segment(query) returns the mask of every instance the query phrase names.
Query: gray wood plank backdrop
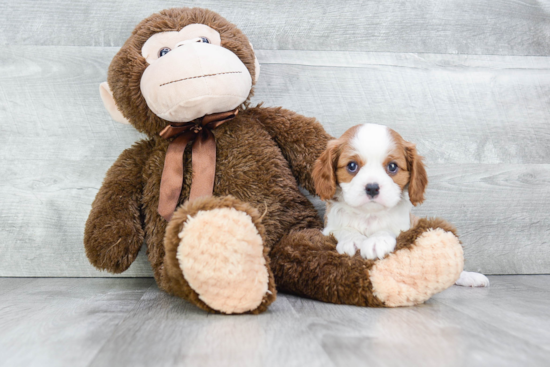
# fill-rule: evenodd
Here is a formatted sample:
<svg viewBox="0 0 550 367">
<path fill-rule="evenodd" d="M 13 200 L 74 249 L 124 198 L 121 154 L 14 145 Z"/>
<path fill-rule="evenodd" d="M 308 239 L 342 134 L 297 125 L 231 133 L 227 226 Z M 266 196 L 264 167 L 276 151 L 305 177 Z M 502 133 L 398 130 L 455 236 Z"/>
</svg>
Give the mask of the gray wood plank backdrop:
<svg viewBox="0 0 550 367">
<path fill-rule="evenodd" d="M 242 28 L 255 46 L 262 70 L 254 101 L 273 106 L 280 105 L 306 115 L 317 117 L 332 135 L 338 135 L 356 123 L 374 122 L 388 125 L 416 144 L 429 165 L 430 184 L 426 203 L 415 211 L 420 215 L 441 216 L 456 224 L 465 247 L 466 269 L 493 274 L 550 273 L 550 1 L 434 0 L 400 1 L 240 1 L 232 0 L 178 1 L 0 1 L 0 224 L 0 276 L 109 276 L 90 267 L 83 252 L 82 235 L 90 205 L 108 168 L 123 150 L 142 137 L 130 127 L 111 121 L 98 96 L 98 84 L 105 80 L 109 62 L 139 20 L 164 8 L 179 6 L 201 6 L 217 11 Z M 151 269 L 143 253 L 123 276 L 151 276 Z M 323 203 L 314 200 L 321 212 Z"/>
</svg>

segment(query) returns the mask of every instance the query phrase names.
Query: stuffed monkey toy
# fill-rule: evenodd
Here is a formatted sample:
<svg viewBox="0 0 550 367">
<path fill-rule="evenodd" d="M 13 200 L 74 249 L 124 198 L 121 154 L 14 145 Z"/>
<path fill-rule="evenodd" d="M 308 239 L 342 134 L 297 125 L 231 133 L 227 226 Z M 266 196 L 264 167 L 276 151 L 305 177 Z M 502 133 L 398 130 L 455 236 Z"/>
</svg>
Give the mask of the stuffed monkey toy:
<svg viewBox="0 0 550 367">
<path fill-rule="evenodd" d="M 177 8 L 157 13 L 140 22 L 110 64 L 107 82 L 100 85 L 101 99 L 114 120 L 131 125 L 148 137 L 124 151 L 108 171 L 94 202 L 86 224 L 84 241 L 87 257 L 96 268 L 119 274 L 131 266 L 144 242 L 158 287 L 207 311 L 222 313 L 262 313 L 276 299 L 276 290 L 326 302 L 363 306 L 392 307 L 419 304 L 453 284 L 463 268 L 462 248 L 453 228 L 443 220 L 422 220 L 398 238 L 395 252 L 377 261 L 337 254 L 335 238 L 322 235 L 323 223 L 314 207 L 299 190 L 299 185 L 314 194 L 313 166 L 331 138 L 317 121 L 281 108 L 249 107 L 249 101 L 260 70 L 251 43 L 237 27 L 212 11 L 196 8 Z"/>
</svg>

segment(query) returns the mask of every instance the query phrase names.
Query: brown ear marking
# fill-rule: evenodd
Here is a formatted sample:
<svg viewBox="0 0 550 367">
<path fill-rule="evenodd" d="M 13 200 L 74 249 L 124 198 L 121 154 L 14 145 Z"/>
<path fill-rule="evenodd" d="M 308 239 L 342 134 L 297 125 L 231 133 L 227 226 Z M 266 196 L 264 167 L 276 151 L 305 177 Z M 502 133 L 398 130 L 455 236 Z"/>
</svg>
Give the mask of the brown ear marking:
<svg viewBox="0 0 550 367">
<path fill-rule="evenodd" d="M 328 200 L 334 197 L 337 188 L 336 171 L 337 162 L 338 162 L 340 144 L 339 140 L 332 140 L 327 143 L 327 148 L 316 161 L 314 167 L 312 174 L 317 195 L 323 200 Z"/>
<path fill-rule="evenodd" d="M 416 145 L 405 141 L 405 152 L 408 168 L 410 173 L 409 186 L 409 196 L 411 203 L 415 206 L 422 203 L 424 200 L 424 195 L 428 182 L 427 173 L 423 161 L 423 157 L 417 154 Z"/>
</svg>

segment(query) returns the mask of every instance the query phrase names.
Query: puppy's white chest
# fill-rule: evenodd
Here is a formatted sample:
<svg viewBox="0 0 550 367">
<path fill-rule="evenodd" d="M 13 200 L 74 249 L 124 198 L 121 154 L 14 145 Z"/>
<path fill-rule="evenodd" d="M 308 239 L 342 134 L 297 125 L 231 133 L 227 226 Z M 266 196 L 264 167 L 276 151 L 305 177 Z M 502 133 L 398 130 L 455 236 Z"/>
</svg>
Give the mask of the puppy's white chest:
<svg viewBox="0 0 550 367">
<path fill-rule="evenodd" d="M 343 203 L 335 202 L 331 203 L 328 209 L 326 227 L 324 231 L 324 235 L 333 234 L 338 241 L 337 250 L 340 253 L 346 253 L 352 256 L 359 250 L 362 256 L 369 259 L 382 258 L 394 249 L 396 242 L 396 238 L 400 232 L 409 229 L 410 225 L 410 203 L 404 202 L 390 209 L 372 213 L 367 213 L 356 210 Z"/>
<path fill-rule="evenodd" d="M 355 230 L 364 236 L 369 237 L 379 232 L 385 232 L 390 233 L 394 236 L 397 237 L 401 231 L 408 230 L 410 226 L 410 215 L 407 207 L 397 207 L 377 213 L 363 213 L 351 210 L 344 205 L 340 207 L 337 205 L 332 207 L 327 215 L 327 228 L 347 228 Z"/>
<path fill-rule="evenodd" d="M 379 216 L 375 216 L 371 215 L 361 220 L 357 229 L 364 235 L 368 237 L 375 233 L 381 231 L 379 230 L 387 229 L 387 224 L 385 220 Z"/>
</svg>

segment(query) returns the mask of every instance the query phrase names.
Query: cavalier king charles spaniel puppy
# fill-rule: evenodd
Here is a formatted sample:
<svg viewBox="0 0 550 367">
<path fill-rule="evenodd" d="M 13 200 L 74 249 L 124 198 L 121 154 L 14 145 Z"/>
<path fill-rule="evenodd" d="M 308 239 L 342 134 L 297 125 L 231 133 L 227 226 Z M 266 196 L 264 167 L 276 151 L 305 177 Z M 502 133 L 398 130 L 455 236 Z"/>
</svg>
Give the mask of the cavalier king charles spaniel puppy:
<svg viewBox="0 0 550 367">
<path fill-rule="evenodd" d="M 364 124 L 352 127 L 338 139 L 329 141 L 327 148 L 315 163 L 313 174 L 316 192 L 327 204 L 324 235 L 333 235 L 339 241 L 336 248 L 339 253 L 354 256 L 358 250 L 362 257 L 369 259 L 382 258 L 395 249 L 397 235 L 409 229 L 419 220 L 411 214 L 412 207 L 422 203 L 428 180 L 422 157 L 418 154 L 415 145 L 406 141 L 395 131 L 385 126 L 374 124 Z M 489 286 L 489 280 L 483 275 L 478 273 L 463 272 L 456 284 L 466 286 Z"/>
<path fill-rule="evenodd" d="M 330 141 L 326 150 L 315 163 L 313 176 L 317 193 L 327 203 L 325 235 L 333 234 L 338 241 L 337 251 L 352 256 L 358 251 L 366 259 L 382 258 L 394 250 L 397 236 L 411 227 L 411 210 L 413 206 L 422 203 L 428 180 L 422 157 L 418 155 L 415 145 L 404 140 L 397 132 L 384 126 L 373 124 L 356 125 L 346 131 L 339 139 Z"/>
</svg>

